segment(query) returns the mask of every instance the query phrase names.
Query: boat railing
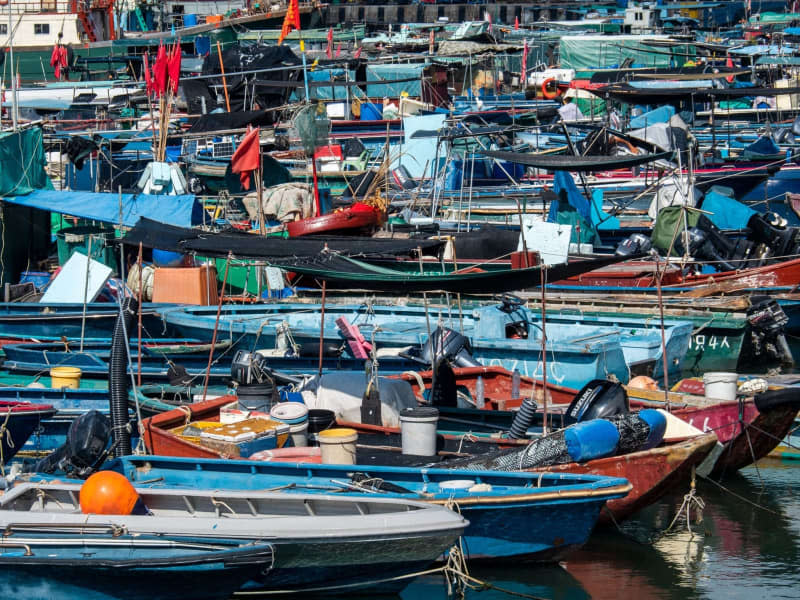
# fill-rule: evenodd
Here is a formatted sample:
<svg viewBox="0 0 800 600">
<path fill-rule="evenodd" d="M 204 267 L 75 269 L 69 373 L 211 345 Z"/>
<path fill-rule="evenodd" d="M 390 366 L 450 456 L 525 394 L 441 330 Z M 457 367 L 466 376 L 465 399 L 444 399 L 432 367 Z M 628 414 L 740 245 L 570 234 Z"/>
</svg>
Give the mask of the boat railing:
<svg viewBox="0 0 800 600">
<path fill-rule="evenodd" d="M 114 537 L 118 537 L 128 532 L 126 527 L 111 523 L 82 523 L 78 524 L 72 523 L 9 523 L 3 530 L 2 538 L 7 538 L 17 532 L 21 532 L 33 530 L 40 531 L 83 531 L 87 530 L 98 531 L 106 531 Z M 3 539 L 0 543 L 1 545 L 7 542 Z"/>
<path fill-rule="evenodd" d="M 12 14 L 39 14 L 48 13 L 59 14 L 72 13 L 70 0 L 49 0 L 19 1 L 15 0 L 4 7 L 0 14 L 8 14 L 7 11 L 11 10 Z"/>
</svg>

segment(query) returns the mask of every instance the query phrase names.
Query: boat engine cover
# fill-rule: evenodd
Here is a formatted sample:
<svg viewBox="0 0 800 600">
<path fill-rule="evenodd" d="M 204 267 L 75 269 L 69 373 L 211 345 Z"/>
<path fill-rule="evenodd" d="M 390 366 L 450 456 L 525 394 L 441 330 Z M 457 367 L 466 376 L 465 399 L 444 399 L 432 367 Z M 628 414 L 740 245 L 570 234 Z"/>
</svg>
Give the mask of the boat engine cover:
<svg viewBox="0 0 800 600">
<path fill-rule="evenodd" d="M 68 431 L 66 443 L 33 465 L 32 472 L 51 474 L 57 471 L 83 478 L 88 477 L 106 457 L 106 452 L 111 436 L 111 423 L 109 418 L 96 410 L 91 410 L 73 421 Z"/>
<path fill-rule="evenodd" d="M 437 327 L 423 347 L 421 359 L 430 364 L 436 364 L 443 359 L 451 363 L 456 367 L 468 367 L 483 366 L 472 355 L 468 338 L 451 329 L 443 327 Z"/>
<path fill-rule="evenodd" d="M 629 404 L 627 394 L 622 384 L 600 379 L 596 379 L 589 382 L 578 392 L 565 413 L 565 423 L 570 424 L 594 419 L 605 418 L 629 412 Z"/>
</svg>

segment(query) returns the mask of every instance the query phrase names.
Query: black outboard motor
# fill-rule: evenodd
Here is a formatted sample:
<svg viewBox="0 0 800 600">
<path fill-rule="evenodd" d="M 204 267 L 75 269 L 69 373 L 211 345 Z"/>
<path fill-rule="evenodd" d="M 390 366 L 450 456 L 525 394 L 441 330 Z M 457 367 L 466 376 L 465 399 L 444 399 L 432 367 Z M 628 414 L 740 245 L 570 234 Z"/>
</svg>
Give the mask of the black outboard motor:
<svg viewBox="0 0 800 600">
<path fill-rule="evenodd" d="M 578 392 L 566 411 L 564 419 L 565 426 L 579 422 L 628 413 L 630 409 L 627 394 L 622 384 L 600 379 L 596 379 L 589 382 Z"/>
<path fill-rule="evenodd" d="M 751 300 L 751 306 L 747 312 L 747 318 L 751 328 L 751 339 L 754 353 L 757 357 L 765 351 L 769 357 L 779 360 L 785 364 L 794 364 L 793 356 L 785 337 L 785 327 L 789 320 L 787 316 L 776 300 L 767 296 L 754 296 Z"/>
<path fill-rule="evenodd" d="M 427 364 L 438 364 L 443 358 L 456 367 L 470 367 L 483 366 L 472 356 L 469 340 L 464 336 L 449 328 L 437 327 L 423 347 L 420 358 Z"/>
<path fill-rule="evenodd" d="M 697 225 L 688 230 L 688 253 L 695 258 L 712 263 L 717 268 L 721 270 L 736 270 L 741 261 L 748 258 L 753 248 L 753 243 L 746 240 L 734 240 L 724 235 L 705 215 L 701 215 L 698 220 Z M 684 236 L 680 233 L 676 239 L 676 249 L 682 253 L 686 251 L 683 240 Z"/>
<path fill-rule="evenodd" d="M 651 239 L 645 235 L 640 233 L 635 233 L 619 243 L 615 251 L 615 256 L 633 256 L 648 252 L 652 247 Z"/>
<path fill-rule="evenodd" d="M 109 418 L 96 410 L 92 410 L 80 416 L 72 422 L 68 431 L 66 443 L 47 456 L 38 461 L 29 468 L 31 472 L 50 474 L 60 472 L 72 477 L 76 477 L 84 479 L 90 475 L 103 463 L 113 447 L 107 449 L 111 435 L 111 422 Z"/>
</svg>

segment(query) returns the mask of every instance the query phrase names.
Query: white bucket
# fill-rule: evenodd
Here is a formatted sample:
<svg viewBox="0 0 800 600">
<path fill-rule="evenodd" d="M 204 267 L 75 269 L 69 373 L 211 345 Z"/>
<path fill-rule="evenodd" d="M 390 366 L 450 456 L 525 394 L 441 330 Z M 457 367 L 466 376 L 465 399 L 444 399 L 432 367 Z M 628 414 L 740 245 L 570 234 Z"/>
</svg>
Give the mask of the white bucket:
<svg viewBox="0 0 800 600">
<path fill-rule="evenodd" d="M 301 423 L 295 424 L 290 426 L 290 434 L 292 441 L 294 447 L 304 447 L 308 446 L 308 438 L 307 433 L 308 425 L 308 421 L 304 421 Z"/>
<path fill-rule="evenodd" d="M 727 372 L 710 372 L 703 375 L 703 379 L 705 390 L 705 398 L 710 399 L 731 401 L 736 399 L 738 374 Z"/>
<path fill-rule="evenodd" d="M 402 446 L 402 454 L 421 456 L 435 456 L 437 451 L 436 444 L 437 437 L 436 433 L 440 411 L 432 407 L 420 407 L 403 410 L 400 414 Z"/>
<path fill-rule="evenodd" d="M 322 431 L 317 434 L 317 438 L 320 446 L 322 459 L 322 464 L 355 464 L 356 452 L 356 443 L 358 436 L 357 430 L 348 428 L 333 428 Z"/>
</svg>

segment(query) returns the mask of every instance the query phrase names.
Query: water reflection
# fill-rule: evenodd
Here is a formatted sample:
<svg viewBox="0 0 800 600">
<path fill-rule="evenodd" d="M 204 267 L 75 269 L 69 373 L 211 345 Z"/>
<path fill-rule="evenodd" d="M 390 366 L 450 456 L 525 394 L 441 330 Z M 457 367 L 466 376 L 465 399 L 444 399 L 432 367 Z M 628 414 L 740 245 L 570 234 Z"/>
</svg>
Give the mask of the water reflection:
<svg viewBox="0 0 800 600">
<path fill-rule="evenodd" d="M 800 573 L 796 568 L 800 552 L 800 464 L 767 460 L 723 481 L 726 491 L 706 481 L 698 480 L 697 493 L 705 502 L 702 518 L 692 524 L 692 534 L 687 531 L 685 519 L 679 519 L 671 531 L 664 533 L 682 504 L 686 490 L 681 490 L 642 512 L 636 519 L 622 525 L 621 530 L 609 529 L 595 532 L 588 545 L 560 565 L 546 567 L 527 565 L 471 568 L 471 574 L 496 586 L 539 598 L 571 600 L 628 598 L 673 600 L 714 599 L 726 600 L 800 597 Z M 401 595 L 402 600 L 447 599 L 442 577 L 430 576 L 415 580 Z M 496 589 L 467 591 L 467 600 L 513 600 L 513 596 Z"/>
</svg>

